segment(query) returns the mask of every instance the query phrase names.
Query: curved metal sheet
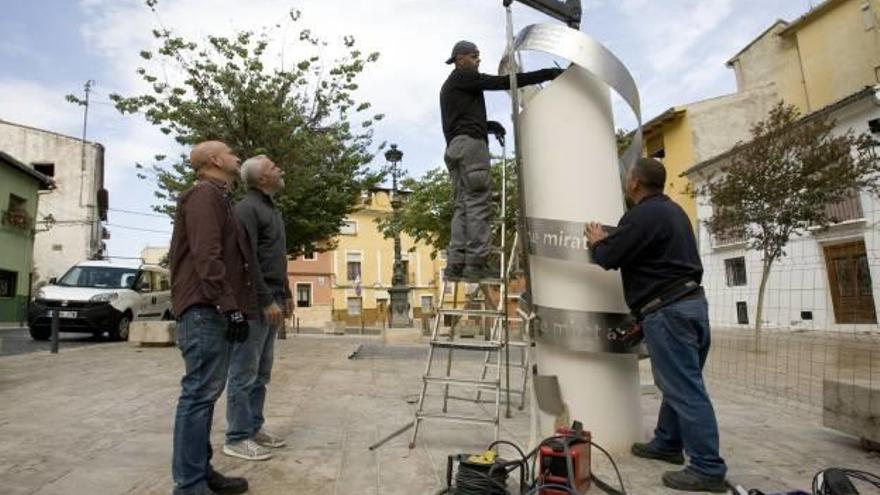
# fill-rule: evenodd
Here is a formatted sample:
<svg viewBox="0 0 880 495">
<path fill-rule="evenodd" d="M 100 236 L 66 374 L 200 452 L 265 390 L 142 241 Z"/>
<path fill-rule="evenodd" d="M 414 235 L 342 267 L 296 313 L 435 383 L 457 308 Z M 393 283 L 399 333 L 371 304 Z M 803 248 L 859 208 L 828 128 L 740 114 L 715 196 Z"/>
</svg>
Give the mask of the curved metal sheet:
<svg viewBox="0 0 880 495">
<path fill-rule="evenodd" d="M 619 337 L 631 326 L 632 318 L 630 314 L 580 311 L 556 308 L 546 306 L 532 305 L 531 309 L 536 315 L 533 325 L 535 338 L 537 342 L 561 347 L 576 351 L 593 352 L 645 354 L 646 350 L 643 343 L 629 345 Z"/>
<path fill-rule="evenodd" d="M 514 51 L 539 51 L 566 59 L 586 70 L 617 92 L 632 109 L 637 119 L 638 125 L 631 144 L 623 154 L 620 161 L 620 172 L 622 177 L 638 158 L 641 152 L 642 142 L 642 119 L 640 107 L 640 98 L 634 78 L 624 64 L 609 50 L 603 45 L 585 33 L 557 24 L 533 24 L 522 29 L 516 37 L 514 44 Z"/>
<path fill-rule="evenodd" d="M 584 223 L 542 218 L 527 217 L 529 248 L 529 254 L 531 255 L 583 263 L 594 263 L 592 258 L 584 231 Z"/>
</svg>

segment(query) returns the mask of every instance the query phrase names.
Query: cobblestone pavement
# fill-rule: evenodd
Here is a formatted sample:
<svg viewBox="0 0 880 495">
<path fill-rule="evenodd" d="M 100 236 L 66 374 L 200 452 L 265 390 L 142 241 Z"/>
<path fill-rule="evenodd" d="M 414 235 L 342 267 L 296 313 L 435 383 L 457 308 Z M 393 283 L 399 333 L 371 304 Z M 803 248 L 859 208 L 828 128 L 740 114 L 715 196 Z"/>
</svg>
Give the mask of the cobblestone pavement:
<svg viewBox="0 0 880 495">
<path fill-rule="evenodd" d="M 0 358 L 0 492 L 7 494 L 73 495 L 128 494 L 167 494 L 171 492 L 170 469 L 171 432 L 183 363 L 176 348 L 138 348 L 122 342 L 64 350 L 59 356 L 43 352 Z M 286 438 L 289 445 L 268 462 L 249 463 L 218 455 L 214 466 L 222 472 L 248 477 L 254 495 L 293 494 L 433 494 L 443 485 L 447 454 L 482 450 L 491 440 L 490 428 L 433 423 L 421 432 L 416 450 L 407 449 L 408 434 L 397 437 L 373 453 L 366 447 L 411 420 L 413 406 L 408 403 L 418 392 L 423 364 L 420 352 L 375 353 L 363 359 L 347 359 L 361 343 L 378 343 L 374 338 L 293 335 L 277 342 L 275 368 L 267 405 L 268 427 Z M 859 449 L 857 440 L 821 427 L 814 414 L 765 402 L 715 382 L 712 392 L 722 429 L 722 454 L 729 460 L 731 481 L 770 492 L 808 487 L 815 471 L 835 464 L 878 472 L 880 457 Z M 617 459 L 630 494 L 672 494 L 660 487 L 659 478 L 666 466 L 620 454 Z M 504 421 L 502 437 L 523 443 L 528 437 L 528 412 L 513 409 L 513 418 Z M 645 434 L 649 434 L 659 403 L 657 396 L 644 396 L 643 401 Z M 218 403 L 213 440 L 216 447 L 223 443 L 225 397 Z M 608 465 L 595 455 L 594 465 L 606 480 L 612 478 Z M 458 403 L 458 407 L 477 408 L 474 404 Z"/>
</svg>

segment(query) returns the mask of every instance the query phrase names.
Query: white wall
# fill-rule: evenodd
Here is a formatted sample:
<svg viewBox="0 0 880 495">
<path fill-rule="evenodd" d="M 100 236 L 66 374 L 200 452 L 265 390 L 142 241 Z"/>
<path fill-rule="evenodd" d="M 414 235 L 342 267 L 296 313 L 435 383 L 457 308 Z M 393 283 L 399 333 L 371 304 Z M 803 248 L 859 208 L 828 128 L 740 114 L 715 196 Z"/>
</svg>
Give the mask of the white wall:
<svg viewBox="0 0 880 495">
<path fill-rule="evenodd" d="M 34 245 L 34 268 L 36 272 L 35 283 L 63 274 L 69 267 L 94 255 L 102 247 L 101 230 L 97 205 L 97 192 L 103 183 L 103 147 L 99 144 L 87 142 L 85 146 L 85 160 L 83 160 L 83 142 L 79 139 L 41 130 L 0 121 L 0 149 L 26 164 L 45 162 L 54 164 L 56 189 L 41 194 L 37 216 L 37 232 Z M 41 222 L 49 213 L 57 222 L 50 226 Z"/>
<path fill-rule="evenodd" d="M 865 191 L 859 195 L 865 219 L 832 227 L 824 232 L 815 232 L 792 240 L 786 248 L 787 256 L 774 263 L 767 285 L 763 320 L 768 327 L 790 329 L 863 330 L 878 330 L 878 324 L 838 324 L 835 319 L 823 249 L 827 245 L 857 240 L 864 241 L 870 269 L 876 310 L 880 310 L 880 202 Z M 712 211 L 705 198 L 699 198 L 697 209 L 699 224 L 698 242 L 705 272 L 703 282 L 710 305 L 710 321 L 714 326 L 750 328 L 754 324 L 762 265 L 761 253 L 746 250 L 744 246 L 712 247 L 712 238 L 704 224 L 705 220 L 711 216 Z M 880 107 L 869 97 L 836 112 L 831 116 L 837 120 L 837 132 L 845 132 L 851 128 L 860 133 L 868 130 L 868 120 L 880 117 Z M 726 281 L 725 259 L 745 256 L 748 285 L 728 288 Z M 737 320 L 736 301 L 747 301 L 749 325 L 738 325 Z M 801 311 L 813 311 L 812 321 L 801 319 Z M 705 179 L 695 174 L 690 177 L 699 185 Z"/>
</svg>

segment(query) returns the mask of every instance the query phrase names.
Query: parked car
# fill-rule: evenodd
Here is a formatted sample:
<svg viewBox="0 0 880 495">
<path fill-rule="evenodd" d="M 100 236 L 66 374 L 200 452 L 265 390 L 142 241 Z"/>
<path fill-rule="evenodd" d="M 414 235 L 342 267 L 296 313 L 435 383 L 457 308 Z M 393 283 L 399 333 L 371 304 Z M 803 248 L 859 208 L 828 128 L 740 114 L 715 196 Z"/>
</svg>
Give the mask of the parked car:
<svg viewBox="0 0 880 495">
<path fill-rule="evenodd" d="M 58 279 L 50 279 L 49 284 L 39 289 L 30 305 L 28 323 L 32 338 L 36 340 L 47 340 L 51 334 L 51 322 L 53 313 L 57 312 L 59 319 L 59 331 L 66 332 L 107 333 L 113 340 L 128 340 L 130 323 L 136 319 L 171 319 L 170 283 L 168 271 L 160 267 L 148 265 L 128 266 L 110 261 L 87 261 L 74 266 Z"/>
</svg>

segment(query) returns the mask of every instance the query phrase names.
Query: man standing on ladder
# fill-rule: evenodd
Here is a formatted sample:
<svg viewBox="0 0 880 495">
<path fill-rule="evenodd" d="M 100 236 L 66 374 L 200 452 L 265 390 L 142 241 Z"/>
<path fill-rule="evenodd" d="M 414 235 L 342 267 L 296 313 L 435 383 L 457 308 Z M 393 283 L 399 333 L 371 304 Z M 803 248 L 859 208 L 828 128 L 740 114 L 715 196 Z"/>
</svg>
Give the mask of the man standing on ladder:
<svg viewBox="0 0 880 495">
<path fill-rule="evenodd" d="M 466 279 L 470 281 L 500 277 L 500 272 L 488 263 L 491 240 L 490 218 L 492 213 L 491 197 L 492 181 L 488 143 L 489 128 L 483 91 L 510 90 L 510 76 L 493 76 L 479 73 L 480 55 L 477 45 L 468 41 L 458 41 L 446 63 L 456 65 L 441 88 L 440 101 L 443 130 L 447 144 L 445 160 L 454 188 L 454 210 L 451 228 L 451 238 L 447 253 L 447 266 L 444 273 L 447 280 Z M 562 69 L 550 68 L 516 75 L 518 88 L 552 80 L 562 73 Z"/>
</svg>

